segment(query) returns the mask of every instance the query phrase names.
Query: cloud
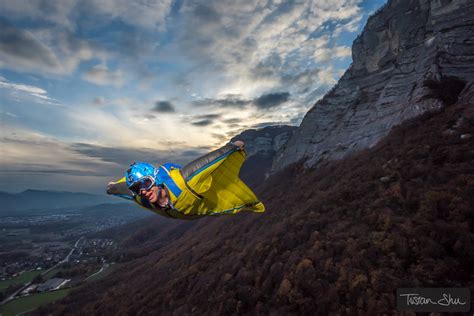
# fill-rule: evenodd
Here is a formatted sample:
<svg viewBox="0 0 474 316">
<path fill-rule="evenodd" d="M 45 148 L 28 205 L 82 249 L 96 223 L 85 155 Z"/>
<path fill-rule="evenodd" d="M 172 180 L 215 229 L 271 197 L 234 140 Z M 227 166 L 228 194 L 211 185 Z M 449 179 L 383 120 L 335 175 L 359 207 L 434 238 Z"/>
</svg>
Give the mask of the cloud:
<svg viewBox="0 0 474 316">
<path fill-rule="evenodd" d="M 201 4 L 197 3 L 192 12 L 192 14 L 196 17 L 198 22 L 209 24 L 215 24 L 219 25 L 220 21 L 221 18 L 219 13 L 211 7 L 204 4 Z"/>
<path fill-rule="evenodd" d="M 295 3 L 239 0 L 239 4 L 214 0 L 203 2 L 191 2 L 153 1 L 141 2 L 89 0 L 85 2 L 65 3 L 50 3 L 46 6 L 6 0 L 0 6 L 3 11 L 14 18 L 29 18 L 35 21 L 47 21 L 57 27 L 44 29 L 31 35 L 50 52 L 49 62 L 55 62 L 57 66 L 43 71 L 61 74 L 71 74 L 83 60 L 99 59 L 104 65 L 107 59 L 119 58 L 123 72 L 109 70 L 104 66 L 97 66 L 85 73 L 83 78 L 99 85 L 110 84 L 120 85 L 126 76 L 136 76 L 144 90 L 151 87 L 151 81 L 160 80 L 148 63 L 165 63 L 176 67 L 184 77 L 180 81 L 205 98 L 195 103 L 202 104 L 209 100 L 220 101 L 220 105 L 235 108 L 249 106 L 249 100 L 268 91 L 286 90 L 292 93 L 314 88 L 318 83 L 310 80 L 322 65 L 316 65 L 308 61 L 308 57 L 321 49 L 319 58 L 328 62 L 328 46 L 335 46 L 335 38 L 325 35 L 314 37 L 315 31 L 328 22 L 333 22 L 341 28 L 353 30 L 355 24 L 350 22 L 361 17 L 358 0 L 338 0 L 330 3 L 308 2 Z M 99 19 L 104 27 L 100 29 L 101 35 L 87 41 L 84 37 L 76 38 L 74 33 L 78 28 L 85 33 L 94 30 L 94 21 Z M 119 31 L 111 27 L 117 21 L 127 23 L 130 27 Z M 160 43 L 160 31 L 168 29 L 170 36 Z M 217 98 L 227 94 L 242 95 L 241 99 Z M 336 59 L 351 55 L 343 51 L 335 50 Z M 305 72 L 313 72 L 312 77 L 299 76 Z M 27 71 L 39 66 L 39 62 L 35 62 L 35 67 L 24 67 Z M 58 26 L 65 26 L 67 31 L 60 31 Z M 9 63 L 17 68 L 21 63 Z M 107 34 L 107 42 L 102 39 Z M 213 91 L 209 95 L 204 91 Z"/>
<path fill-rule="evenodd" d="M 157 101 L 152 109 L 152 111 L 158 112 L 161 113 L 172 113 L 176 112 L 175 107 L 173 104 L 168 101 Z"/>
<path fill-rule="evenodd" d="M 163 151 L 141 148 L 108 147 L 85 143 L 74 143 L 70 145 L 70 149 L 85 156 L 96 158 L 102 161 L 107 162 L 115 163 L 115 164 L 127 166 L 135 161 L 151 161 L 156 162 L 160 157 L 164 159 L 169 155 Z"/>
<path fill-rule="evenodd" d="M 96 97 L 95 99 L 94 97 L 93 104 L 98 105 L 104 105 L 105 103 L 105 98 L 103 97 Z"/>
<path fill-rule="evenodd" d="M 5 163 L 9 165 L 17 161 L 17 154 L 28 154 L 19 148 L 29 147 L 33 149 L 37 157 L 30 157 L 29 165 L 42 167 L 37 169 L 47 169 L 45 164 L 38 163 L 38 161 L 46 161 L 51 162 L 54 166 L 65 170 L 71 168 L 64 168 L 66 162 L 83 166 L 94 166 L 96 169 L 98 165 L 107 166 L 127 166 L 134 161 L 148 161 L 159 164 L 172 161 L 184 162 L 190 158 L 194 158 L 207 152 L 210 149 L 206 147 L 191 147 L 178 143 L 174 143 L 163 149 L 122 147 L 115 147 L 105 146 L 88 143 L 71 143 L 34 134 L 30 134 L 27 138 L 21 137 L 6 137 L 0 138 L 0 143 L 8 145 L 8 149 L 4 153 Z M 92 160 L 87 158 L 95 158 Z"/>
<path fill-rule="evenodd" d="M 50 24 L 59 25 L 69 30 L 75 27 L 70 18 L 71 14 L 77 5 L 77 1 L 55 1 L 57 2 L 50 1 L 46 2 L 36 1 L 24 1 L 6 0 L 0 2 L 0 11 L 6 16 L 10 18 L 20 19 L 23 18 L 28 18 L 34 21 L 46 21 Z"/>
<path fill-rule="evenodd" d="M 27 1 L 5 0 L 0 2 L 0 11 L 6 15 L 15 18 L 27 18 L 38 21 L 46 20 L 51 24 L 65 28 L 70 31 L 76 30 L 78 23 L 88 19 L 99 19 L 102 25 L 115 20 L 124 22 L 131 26 L 140 27 L 153 30 L 163 30 L 165 20 L 170 11 L 172 0 L 166 0 L 135 1 L 119 0 L 98 0 L 76 1 Z"/>
<path fill-rule="evenodd" d="M 314 52 L 314 56 L 317 61 L 319 62 L 323 62 L 336 58 L 340 59 L 350 57 L 352 53 L 352 51 L 350 47 L 346 46 L 335 46 L 337 47 L 329 48 L 321 48 Z"/>
<path fill-rule="evenodd" d="M 126 74 L 135 75 L 140 84 L 145 87 L 154 75 L 144 63 L 152 57 L 158 41 L 158 35 L 165 30 L 165 21 L 171 9 L 172 0 L 131 1 L 123 0 L 47 1 L 24 1 L 6 0 L 0 2 L 0 43 L 6 43 L 0 49 L 0 67 L 8 68 L 12 70 L 40 74 L 71 75 L 83 61 L 97 59 L 103 62 L 112 59 L 120 59 L 121 68 L 128 68 Z M 116 72 L 106 73 L 104 68 L 90 70 L 85 76 L 86 80 L 101 85 L 112 83 L 119 87 L 125 73 Z M 117 26 L 125 23 L 126 27 L 117 32 Z"/>
<path fill-rule="evenodd" d="M 219 114 L 206 114 L 202 115 L 199 115 L 194 118 L 200 119 L 203 119 L 214 120 L 219 118 L 223 115 Z"/>
<path fill-rule="evenodd" d="M 82 61 L 90 60 L 93 56 L 100 57 L 106 56 L 104 52 L 96 47 L 94 47 L 85 40 L 75 38 L 72 34 L 62 30 L 48 29 L 26 30 L 20 29 L 5 21 L 0 19 L 0 67 L 22 72 L 29 72 L 43 74 L 53 74 L 60 75 L 71 74 Z"/>
<path fill-rule="evenodd" d="M 147 161 L 153 164 L 159 165 L 168 162 L 174 162 L 180 164 L 186 163 L 193 159 L 197 158 L 201 155 L 205 154 L 208 150 L 207 148 L 195 148 L 183 147 L 159 149 L 119 147 L 110 147 L 84 143 L 74 143 L 70 145 L 71 150 L 86 156 L 99 159 L 104 162 L 110 162 L 125 167 L 136 161 Z"/>
<path fill-rule="evenodd" d="M 290 118 L 289 124 L 292 125 L 299 126 L 301 123 L 304 117 L 305 113 L 302 113 L 301 115 L 294 117 L 291 119 Z"/>
<path fill-rule="evenodd" d="M 223 121 L 224 123 L 229 124 L 234 124 L 242 122 L 242 119 L 238 118 L 232 118 L 224 120 Z"/>
<path fill-rule="evenodd" d="M 1 82 L 0 80 L 0 86 L 3 88 L 10 88 L 19 91 L 25 92 L 34 95 L 43 95 L 47 93 L 44 89 L 28 85 L 20 84 L 15 84 L 7 82 L 2 80 Z"/>
<path fill-rule="evenodd" d="M 333 48 L 334 56 L 337 58 L 343 58 L 350 57 L 352 53 L 352 51 L 350 47 L 346 46 L 338 46 Z"/>
<path fill-rule="evenodd" d="M 284 124 L 281 122 L 274 122 L 266 121 L 268 122 L 263 122 L 256 124 L 255 124 L 250 127 L 254 129 L 259 129 L 270 126 L 279 126 Z"/>
<path fill-rule="evenodd" d="M 0 143 L 2 147 L 2 169 L 0 172 L 0 182 L 10 185 L 23 179 L 22 186 L 32 187 L 36 184 L 41 185 L 49 185 L 51 188 L 66 187 L 70 184 L 65 179 L 72 176 L 89 177 L 97 177 L 105 176 L 109 171 L 113 172 L 114 168 L 107 164 L 79 155 L 71 150 L 68 144 L 57 139 L 52 139 L 36 133 L 31 133 L 19 132 L 10 137 L 4 137 L 0 138 Z M 59 177 L 65 177 L 63 182 L 54 183 Z"/>
<path fill-rule="evenodd" d="M 0 66 L 7 68 L 16 68 L 20 70 L 24 70 L 33 69 L 42 71 L 46 71 L 49 69 L 56 69 L 60 68 L 60 63 L 51 49 L 35 38 L 31 32 L 18 29 L 0 20 Z"/>
<path fill-rule="evenodd" d="M 289 74 L 284 74 L 281 78 L 282 83 L 284 84 L 291 85 L 295 85 L 300 87 L 303 89 L 310 87 L 316 83 L 317 82 L 317 78 L 320 71 L 319 67 L 314 69 L 305 69 L 300 72 L 297 72 Z"/>
<path fill-rule="evenodd" d="M 7 89 L 16 96 L 22 95 L 31 97 L 37 102 L 47 104 L 56 105 L 60 105 L 59 101 L 52 98 L 47 95 L 47 91 L 41 88 L 34 86 L 22 84 L 18 84 L 12 83 L 1 77 L 0 80 L 0 88 Z"/>
<path fill-rule="evenodd" d="M 206 96 L 206 90 L 202 89 L 200 83 L 196 84 L 204 74 L 210 78 L 206 81 L 215 88 L 217 96 L 229 94 L 240 95 L 242 100 L 252 100 L 268 91 L 287 91 L 292 94 L 315 90 L 320 84 L 317 77 L 319 70 L 328 66 L 333 60 L 329 58 L 331 52 L 337 60 L 351 56 L 347 48 L 338 44 L 338 39 L 328 31 L 318 31 L 329 23 L 340 26 L 340 31 L 354 29 L 356 25 L 352 20 L 361 20 L 360 0 L 339 0 L 323 3 L 319 1 L 303 2 L 239 1 L 239 5 L 227 2 L 209 0 L 205 2 L 205 6 L 192 2 L 184 2 L 179 12 L 175 34 L 174 49 L 195 61 L 196 68 L 187 72 L 185 81 L 189 89 Z M 196 102 L 197 105 L 215 104 L 217 99 L 211 96 Z M 240 102 L 239 106 L 248 106 L 247 102 Z M 234 109 L 237 104 L 230 104 Z"/>
<path fill-rule="evenodd" d="M 332 85 L 336 83 L 337 82 L 335 78 L 334 79 L 334 75 L 332 67 L 325 68 L 327 69 L 322 70 L 318 73 L 318 77 L 319 81 L 322 85 Z"/>
<path fill-rule="evenodd" d="M 271 93 L 265 94 L 261 96 L 254 101 L 255 105 L 260 109 L 267 109 L 278 106 L 279 105 L 288 101 L 290 94 L 287 92 L 280 92 L 278 93 Z"/>
<path fill-rule="evenodd" d="M 332 34 L 333 37 L 338 37 L 343 31 L 350 32 L 355 32 L 359 30 L 361 26 L 362 15 L 357 15 L 350 18 L 346 23 L 338 24 L 334 30 Z"/>
<path fill-rule="evenodd" d="M 74 169 L 67 169 L 57 168 L 56 166 L 45 164 L 39 164 L 35 165 L 29 164 L 13 164 L 15 165 L 10 165 L 8 170 L 0 170 L 0 174 L 8 176 L 12 176 L 20 174 L 29 175 L 39 175 L 37 176 L 52 174 L 58 174 L 72 176 L 109 176 L 111 175 L 98 171 Z"/>
<path fill-rule="evenodd" d="M 252 105 L 261 110 L 266 109 L 277 106 L 284 103 L 289 100 L 290 94 L 289 92 L 277 92 L 275 93 L 270 93 L 264 94 L 254 99 L 247 100 L 239 98 L 239 96 L 235 95 L 229 95 L 223 98 L 217 99 L 211 99 L 197 100 L 192 102 L 193 105 L 200 107 L 204 106 L 218 108 L 225 107 L 234 108 L 238 109 L 244 107 L 248 105 Z M 314 72 L 309 72 L 305 73 L 299 74 L 295 77 L 288 77 L 284 80 L 291 81 L 295 81 L 302 80 L 303 77 L 308 76 L 314 76 Z M 201 126 L 208 125 L 207 122 L 202 122 Z M 318 71 L 316 74 L 320 72 Z"/>
<path fill-rule="evenodd" d="M 210 151 L 210 147 L 191 147 L 180 144 L 163 148 L 140 148 L 104 146 L 88 143 L 72 143 L 34 133 L 19 132 L 15 136 L 7 137 L 0 137 L 0 144 L 2 148 L 2 167 L 0 171 L 0 190 L 21 190 L 29 188 L 40 188 L 103 192 L 107 182 L 121 177 L 128 165 L 135 161 L 148 161 L 156 165 L 168 162 L 173 162 L 183 165 Z"/>
<path fill-rule="evenodd" d="M 224 97 L 216 99 L 206 98 L 207 99 L 196 100 L 192 102 L 192 105 L 199 107 L 207 106 L 216 107 L 242 108 L 247 106 L 247 105 L 251 104 L 252 100 L 247 100 L 242 98 L 238 95 L 225 95 Z"/>
<path fill-rule="evenodd" d="M 137 101 L 129 98 L 128 97 L 108 98 L 101 96 L 95 96 L 88 104 L 87 102 L 88 105 L 103 106 L 112 105 L 116 107 L 117 108 L 129 108 L 133 106 Z"/>
<path fill-rule="evenodd" d="M 268 78 L 277 77 L 282 70 L 283 61 L 281 57 L 275 52 L 274 52 L 259 62 L 252 70 L 252 72 L 256 78 Z"/>
<path fill-rule="evenodd" d="M 0 115 L 4 115 L 8 116 L 12 118 L 18 118 L 18 115 L 5 111 L 0 111 Z"/>
<path fill-rule="evenodd" d="M 110 20 L 120 20 L 130 25 L 144 28 L 152 30 L 156 30 L 163 31 L 165 20 L 171 9 L 172 0 L 166 0 L 134 1 L 122 0 L 91 0 L 83 5 L 82 9 L 85 14 L 91 14 L 105 17 Z"/>
<path fill-rule="evenodd" d="M 200 127 L 209 126 L 217 122 L 219 118 L 221 118 L 222 115 L 218 113 L 213 113 L 209 114 L 204 114 L 194 115 L 186 117 L 183 118 L 183 122 L 186 123 L 190 123 L 191 125 Z"/>
<path fill-rule="evenodd" d="M 229 139 L 226 135 L 217 133 L 211 133 L 211 136 L 221 142 L 225 141 Z"/>
<path fill-rule="evenodd" d="M 122 71 L 118 70 L 114 71 L 110 71 L 107 66 L 108 65 L 102 64 L 98 64 L 87 71 L 83 74 L 82 78 L 92 83 L 99 85 L 113 85 L 119 87 L 124 84 L 124 75 Z"/>
<path fill-rule="evenodd" d="M 178 160 L 183 160 L 187 163 L 190 161 L 188 160 L 193 160 L 203 155 L 209 151 L 210 151 L 208 147 L 204 148 L 200 148 L 182 151 L 180 155 L 183 158 L 179 159 L 178 157 Z"/>
<path fill-rule="evenodd" d="M 73 73 L 83 61 L 98 59 L 104 63 L 108 60 L 119 58 L 122 67 L 128 67 L 131 74 L 137 76 L 141 83 L 149 82 L 153 74 L 143 62 L 152 56 L 157 41 L 156 35 L 142 30 L 148 28 L 152 30 L 164 30 L 164 21 L 170 9 L 171 1 L 149 1 L 142 3 L 123 1 L 73 1 L 69 4 L 56 2 L 30 4 L 7 0 L 0 3 L 0 55 L 0 66 L 11 70 L 41 74 L 68 75 Z M 124 73 L 120 71 L 109 72 L 106 66 L 96 66 L 83 75 L 86 80 L 100 85 L 111 84 L 119 86 L 123 83 Z M 119 32 L 109 25 L 115 21 L 121 21 L 133 26 Z M 14 22 L 21 18 L 30 20 L 34 26 L 30 27 Z M 83 35 L 92 32 L 97 34 L 88 38 Z M 2 19 L 1 14 L 13 22 Z M 96 21 L 101 21 L 98 29 Z M 79 26 L 81 33 L 75 32 Z"/>
<path fill-rule="evenodd" d="M 36 136 L 31 135 L 27 138 L 18 137 L 12 138 L 4 137 L 0 139 L 0 143 L 6 147 L 3 153 L 2 170 L 11 174 L 16 172 L 29 173 L 51 173 L 71 175 L 105 176 L 122 169 L 136 161 L 148 161 L 154 164 L 161 164 L 167 162 L 186 163 L 206 153 L 210 149 L 203 147 L 183 147 L 179 145 L 162 149 L 102 146 L 88 143 L 71 143 L 38 135 Z M 35 156 L 30 158 L 31 152 Z M 25 151 L 26 147 L 30 150 Z"/>
<path fill-rule="evenodd" d="M 214 122 L 214 120 L 208 119 L 203 119 L 205 120 L 196 121 L 191 123 L 192 125 L 197 126 L 205 126 L 212 125 Z"/>
</svg>

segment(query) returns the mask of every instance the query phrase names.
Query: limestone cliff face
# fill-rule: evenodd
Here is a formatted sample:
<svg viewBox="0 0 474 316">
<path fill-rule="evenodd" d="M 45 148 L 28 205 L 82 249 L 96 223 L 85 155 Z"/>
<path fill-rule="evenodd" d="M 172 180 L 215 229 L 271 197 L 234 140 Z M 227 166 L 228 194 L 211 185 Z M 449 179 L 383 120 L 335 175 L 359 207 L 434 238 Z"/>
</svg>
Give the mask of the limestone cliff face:
<svg viewBox="0 0 474 316">
<path fill-rule="evenodd" d="M 313 106 L 286 144 L 278 151 L 272 166 L 273 173 L 292 163 L 306 158 L 306 166 L 313 166 L 325 159 L 339 159 L 356 150 L 370 147 L 387 134 L 394 125 L 428 110 L 435 109 L 455 103 L 460 93 L 473 86 L 466 84 L 474 81 L 474 0 L 391 0 L 369 19 L 361 35 L 354 41 L 352 49 L 353 63 L 332 90 Z"/>
<path fill-rule="evenodd" d="M 247 130 L 232 138 L 231 141 L 240 140 L 245 141 L 245 149 L 248 157 L 258 154 L 270 155 L 273 157 L 277 151 L 281 149 L 283 145 L 287 142 L 293 131 L 297 128 L 294 126 L 281 125 L 279 126 L 270 126 L 260 129 L 253 129 Z"/>
<path fill-rule="evenodd" d="M 247 154 L 247 158 L 240 171 L 240 176 L 252 189 L 263 183 L 265 179 L 270 172 L 275 155 L 289 139 L 292 133 L 297 128 L 294 126 L 290 126 L 282 125 L 280 126 L 271 126 L 260 129 L 255 129 L 247 130 L 232 138 L 231 141 L 242 140 L 245 142 L 245 149 Z"/>
</svg>

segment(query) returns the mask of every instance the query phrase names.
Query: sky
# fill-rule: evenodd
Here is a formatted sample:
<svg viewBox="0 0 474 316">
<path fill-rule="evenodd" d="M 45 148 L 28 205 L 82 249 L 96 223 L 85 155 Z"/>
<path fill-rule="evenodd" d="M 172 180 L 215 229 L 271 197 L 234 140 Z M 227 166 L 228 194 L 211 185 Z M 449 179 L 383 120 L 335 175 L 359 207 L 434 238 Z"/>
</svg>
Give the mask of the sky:
<svg viewBox="0 0 474 316">
<path fill-rule="evenodd" d="M 230 138 L 247 129 L 283 124 L 299 125 L 306 112 L 333 86 L 351 64 L 351 44 L 362 30 L 368 16 L 384 4 L 385 0 L 316 0 L 310 1 L 248 0 L 139 0 L 0 0 L 0 190 L 10 192 L 33 189 L 103 193 L 108 181 L 119 179 L 133 161 L 147 161 L 157 164 L 168 162 L 184 164 L 228 142 Z"/>
</svg>

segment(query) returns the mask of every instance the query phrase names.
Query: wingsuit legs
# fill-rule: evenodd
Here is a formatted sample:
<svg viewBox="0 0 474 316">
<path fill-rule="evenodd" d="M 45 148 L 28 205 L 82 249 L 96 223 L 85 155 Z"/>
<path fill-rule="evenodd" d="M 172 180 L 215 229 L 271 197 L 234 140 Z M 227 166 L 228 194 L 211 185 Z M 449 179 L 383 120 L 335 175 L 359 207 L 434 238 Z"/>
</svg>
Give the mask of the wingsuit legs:
<svg viewBox="0 0 474 316">
<path fill-rule="evenodd" d="M 259 212 L 264 212 L 265 208 L 252 191 L 239 177 L 239 171 L 246 158 L 246 154 L 243 148 L 244 142 L 238 142 L 229 144 L 197 159 L 190 163 L 180 170 L 182 176 L 188 191 L 192 193 L 197 199 L 193 205 L 198 214 L 217 216 L 225 214 L 231 215 L 236 214 L 242 211 Z"/>
</svg>

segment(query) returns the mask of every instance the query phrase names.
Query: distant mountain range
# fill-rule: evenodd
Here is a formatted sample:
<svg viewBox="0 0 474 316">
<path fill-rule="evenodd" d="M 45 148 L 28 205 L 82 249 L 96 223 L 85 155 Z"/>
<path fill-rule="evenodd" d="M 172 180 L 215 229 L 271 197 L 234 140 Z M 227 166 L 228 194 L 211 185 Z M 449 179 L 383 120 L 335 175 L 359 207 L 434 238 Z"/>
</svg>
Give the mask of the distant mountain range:
<svg viewBox="0 0 474 316">
<path fill-rule="evenodd" d="M 105 203 L 124 202 L 121 200 L 105 195 L 97 195 L 86 193 L 82 193 L 58 191 L 36 190 L 26 190 L 19 193 L 14 193 L 0 192 L 0 214 L 5 212 L 18 210 L 39 209 L 45 208 L 50 209 L 69 207 L 79 207 L 90 206 Z"/>
</svg>

